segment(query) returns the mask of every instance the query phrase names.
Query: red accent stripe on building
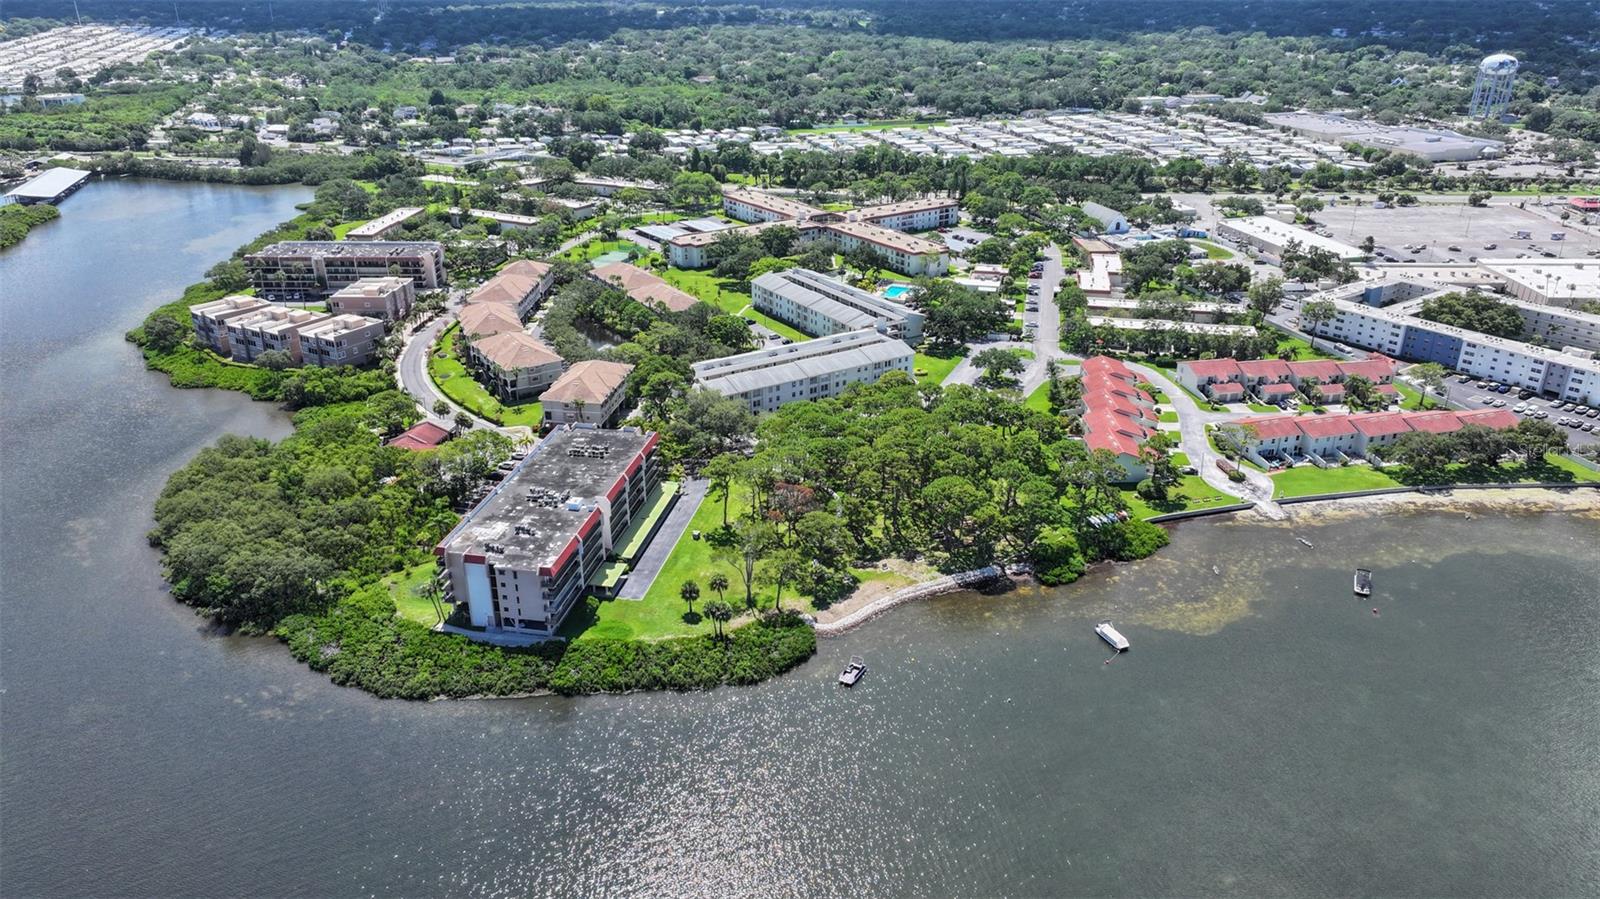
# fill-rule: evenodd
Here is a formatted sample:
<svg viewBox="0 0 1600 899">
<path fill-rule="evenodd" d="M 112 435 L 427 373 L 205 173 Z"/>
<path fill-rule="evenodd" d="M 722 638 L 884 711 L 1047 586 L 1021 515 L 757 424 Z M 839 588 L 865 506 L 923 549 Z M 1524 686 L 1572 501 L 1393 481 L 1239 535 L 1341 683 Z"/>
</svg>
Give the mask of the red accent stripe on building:
<svg viewBox="0 0 1600 899">
<path fill-rule="evenodd" d="M 659 443 L 659 433 L 655 432 L 651 432 L 648 437 L 646 442 L 641 452 L 647 454 L 653 451 Z"/>
<path fill-rule="evenodd" d="M 627 475 L 621 475 L 606 494 L 608 500 L 613 501 L 624 491 L 627 483 Z"/>
<path fill-rule="evenodd" d="M 464 562 L 482 564 L 486 563 L 486 555 L 482 554 L 464 554 L 462 558 Z"/>
</svg>

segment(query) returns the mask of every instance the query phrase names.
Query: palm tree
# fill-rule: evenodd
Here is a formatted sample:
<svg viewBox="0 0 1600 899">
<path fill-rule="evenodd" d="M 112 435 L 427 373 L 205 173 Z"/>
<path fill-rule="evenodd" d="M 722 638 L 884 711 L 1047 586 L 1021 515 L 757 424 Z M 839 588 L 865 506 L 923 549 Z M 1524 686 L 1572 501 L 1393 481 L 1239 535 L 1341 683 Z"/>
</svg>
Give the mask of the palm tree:
<svg viewBox="0 0 1600 899">
<path fill-rule="evenodd" d="M 705 616 L 713 620 L 716 637 L 721 638 L 724 634 L 723 625 L 732 619 L 734 610 L 731 605 L 719 599 L 708 602 L 704 609 Z"/>
<path fill-rule="evenodd" d="M 719 600 L 723 599 L 726 590 L 731 586 L 728 577 L 721 572 L 714 572 L 708 579 L 708 588 L 716 592 Z"/>
<path fill-rule="evenodd" d="M 680 596 L 686 603 L 688 607 L 688 614 L 693 615 L 693 602 L 699 598 L 700 594 L 700 589 L 697 583 L 690 581 L 685 581 L 680 587 Z"/>
</svg>

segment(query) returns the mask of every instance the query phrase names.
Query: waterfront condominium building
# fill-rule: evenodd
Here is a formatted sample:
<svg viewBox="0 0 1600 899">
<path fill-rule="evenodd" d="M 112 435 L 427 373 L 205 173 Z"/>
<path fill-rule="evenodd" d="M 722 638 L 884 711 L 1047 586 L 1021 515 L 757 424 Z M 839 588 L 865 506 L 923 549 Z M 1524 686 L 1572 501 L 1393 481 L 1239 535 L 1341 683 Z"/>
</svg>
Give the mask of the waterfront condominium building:
<svg viewBox="0 0 1600 899">
<path fill-rule="evenodd" d="M 646 500 L 659 485 L 663 474 L 657 458 L 658 435 L 633 429 L 615 430 L 566 426 L 552 432 L 436 546 L 447 601 L 466 604 L 472 625 L 491 634 L 508 633 L 539 637 L 553 635 L 582 596 L 635 516 L 647 507 Z"/>
<path fill-rule="evenodd" d="M 274 301 L 304 302 L 320 300 L 364 278 L 395 275 L 409 279 L 416 290 L 433 290 L 446 286 L 443 246 L 433 241 L 375 241 L 286 241 L 275 243 L 244 256 L 244 263 L 258 295 Z"/>
<path fill-rule="evenodd" d="M 760 275 L 751 282 L 752 303 L 756 309 L 788 323 L 812 336 L 823 336 L 866 328 L 872 328 L 912 345 L 921 342 L 924 318 L 923 314 L 901 304 L 809 270 L 797 268 Z"/>
<path fill-rule="evenodd" d="M 907 344 L 870 328 L 700 362 L 693 365 L 697 384 L 745 402 L 753 412 L 769 412 L 795 400 L 813 400 L 838 395 L 851 384 L 876 382 L 884 373 L 896 370 L 914 374 L 913 353 Z"/>
<path fill-rule="evenodd" d="M 545 425 L 588 424 L 606 427 L 614 423 L 622 414 L 627 379 L 633 368 L 630 364 L 601 360 L 588 360 L 574 364 L 553 383 L 549 389 L 539 396 Z"/>
<path fill-rule="evenodd" d="M 353 314 L 377 318 L 393 322 L 405 317 L 409 312 L 415 300 L 415 289 L 411 280 L 394 276 L 363 278 L 337 291 L 329 297 L 328 304 L 331 311 L 337 314 Z"/>
<path fill-rule="evenodd" d="M 199 340 L 219 355 L 232 356 L 226 325 L 228 321 L 269 306 L 267 302 L 254 297 L 241 295 L 230 295 L 217 300 L 190 307 L 191 321 Z"/>
<path fill-rule="evenodd" d="M 298 328 L 302 364 L 316 366 L 364 365 L 376 358 L 386 328 L 383 320 L 353 314 L 336 314 L 324 320 Z"/>
<path fill-rule="evenodd" d="M 303 362 L 300 338 L 300 328 L 332 318 L 330 314 L 303 309 L 269 305 L 226 321 L 226 328 L 231 357 L 236 361 L 252 362 L 264 353 L 274 351 L 286 352 L 295 365 Z"/>
</svg>

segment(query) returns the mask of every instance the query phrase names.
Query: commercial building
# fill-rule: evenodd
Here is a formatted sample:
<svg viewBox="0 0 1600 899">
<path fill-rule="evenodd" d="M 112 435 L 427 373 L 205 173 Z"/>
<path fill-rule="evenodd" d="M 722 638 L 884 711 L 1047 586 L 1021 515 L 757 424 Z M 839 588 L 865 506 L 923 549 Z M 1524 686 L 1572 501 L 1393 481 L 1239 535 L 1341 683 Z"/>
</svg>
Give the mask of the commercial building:
<svg viewBox="0 0 1600 899">
<path fill-rule="evenodd" d="M 225 324 L 230 355 L 235 361 L 253 362 L 264 353 L 274 351 L 285 353 L 295 365 L 303 363 L 299 329 L 332 318 L 330 314 L 275 305 L 269 305 L 228 320 Z"/>
<path fill-rule="evenodd" d="M 1311 297 L 1332 301 L 1336 311 L 1334 319 L 1320 329 L 1321 336 L 1409 361 L 1438 363 L 1448 369 L 1573 402 L 1600 403 L 1600 364 L 1592 351 L 1575 348 L 1558 350 L 1424 320 L 1417 315 L 1426 296 L 1387 306 L 1375 306 L 1359 301 L 1373 291 L 1383 292 L 1387 284 L 1351 284 Z M 1424 290 L 1416 282 L 1400 282 L 1405 289 L 1392 292 L 1403 295 Z"/>
<path fill-rule="evenodd" d="M 539 638 L 554 634 L 596 578 L 621 537 L 660 484 L 663 475 L 657 457 L 658 435 L 636 431 L 562 427 L 550 434 L 436 546 L 447 602 L 466 603 L 471 626 L 491 634 L 510 632 Z"/>
<path fill-rule="evenodd" d="M 1157 431 L 1158 416 L 1153 398 L 1138 387 L 1141 379 L 1122 362 L 1105 356 L 1092 356 L 1083 361 L 1081 371 L 1084 442 L 1092 450 L 1103 450 L 1112 454 L 1125 473 L 1124 481 L 1135 482 L 1145 479 L 1149 470 L 1140 458 L 1140 445 Z"/>
<path fill-rule="evenodd" d="M 544 262 L 528 260 L 517 260 L 508 264 L 469 295 L 465 301 L 469 305 L 484 303 L 500 303 L 514 308 L 519 318 L 526 319 L 532 314 L 553 285 L 555 273 L 551 265 Z"/>
<path fill-rule="evenodd" d="M 267 302 L 254 297 L 242 295 L 230 295 L 217 300 L 190 307 L 191 321 L 199 341 L 218 354 L 224 356 L 232 356 L 232 351 L 228 337 L 227 322 L 269 306 Z"/>
<path fill-rule="evenodd" d="M 658 307 L 670 312 L 684 312 L 700 301 L 695 297 L 677 288 L 650 272 L 625 262 L 615 262 L 593 268 L 590 273 L 591 278 L 603 284 L 621 289 L 636 301 L 648 307 Z"/>
<path fill-rule="evenodd" d="M 1511 295 L 1525 302 L 1569 308 L 1578 308 L 1588 303 L 1600 301 L 1600 261 L 1589 259 L 1544 259 L 1534 260 L 1492 259 L 1480 261 L 1479 267 L 1499 280 Z"/>
<path fill-rule="evenodd" d="M 1264 117 L 1271 125 L 1323 142 L 1342 145 L 1347 143 L 1417 156 L 1430 162 L 1469 161 L 1501 155 L 1504 149 L 1504 141 L 1470 137 L 1450 130 L 1385 125 L 1374 122 L 1360 121 L 1333 114 L 1302 112 L 1269 113 Z"/>
<path fill-rule="evenodd" d="M 866 328 L 871 328 L 912 345 L 921 342 L 924 316 L 911 308 L 809 270 L 796 268 L 762 275 L 751 281 L 752 304 L 755 308 L 773 317 L 786 322 L 812 336 L 823 336 Z"/>
<path fill-rule="evenodd" d="M 354 314 L 335 314 L 317 322 L 298 328 L 298 335 L 302 364 L 316 366 L 366 365 L 378 355 L 379 344 L 385 333 L 385 324 L 382 320 Z"/>
<path fill-rule="evenodd" d="M 390 322 L 398 321 L 408 314 L 414 302 L 415 290 L 411 280 L 393 276 L 378 278 L 363 278 L 335 292 L 329 297 L 328 304 L 331 311 L 338 314 L 354 314 L 378 318 Z"/>
<path fill-rule="evenodd" d="M 244 256 L 244 263 L 258 295 L 276 301 L 304 302 L 321 300 L 363 278 L 397 276 L 409 279 L 417 291 L 433 290 L 446 286 L 443 246 L 436 241 L 285 241 L 275 243 Z"/>
<path fill-rule="evenodd" d="M 839 395 L 851 384 L 876 382 L 884 373 L 896 370 L 914 374 L 913 353 L 907 344 L 870 328 L 694 363 L 695 383 L 745 402 L 754 413 L 769 412 L 795 400 L 813 400 Z"/>
<path fill-rule="evenodd" d="M 359 241 L 384 239 L 406 222 L 423 213 L 424 209 L 420 207 L 401 207 L 349 230 L 345 236 L 346 240 Z"/>
<path fill-rule="evenodd" d="M 1102 233 L 1115 235 L 1127 233 L 1130 229 L 1127 219 L 1122 213 L 1101 204 L 1091 201 L 1082 203 L 1080 208 L 1088 216 L 1098 222 Z"/>
<path fill-rule="evenodd" d="M 57 167 L 45 171 L 6 193 L 7 201 L 29 206 L 38 203 L 56 204 L 75 191 L 90 177 L 90 172 L 71 168 Z"/>
<path fill-rule="evenodd" d="M 622 413 L 627 379 L 633 369 L 633 365 L 602 360 L 588 360 L 574 364 L 539 397 L 545 427 L 573 424 L 590 424 L 607 428 L 616 423 Z"/>
<path fill-rule="evenodd" d="M 503 402 L 516 403 L 532 401 L 553 384 L 565 368 L 565 361 L 546 345 L 530 335 L 517 331 L 480 338 L 469 344 L 469 359 L 480 380 Z"/>
<path fill-rule="evenodd" d="M 1280 258 L 1290 243 L 1298 244 L 1302 251 L 1318 249 L 1328 252 L 1339 260 L 1356 260 L 1366 256 L 1360 249 L 1332 238 L 1325 237 L 1315 232 L 1266 216 L 1249 216 L 1219 220 L 1215 235 L 1255 249 L 1274 258 Z"/>
<path fill-rule="evenodd" d="M 1322 466 L 1368 457 L 1373 449 L 1392 445 L 1410 432 L 1450 433 L 1467 426 L 1485 427 L 1497 430 L 1515 428 L 1519 422 L 1518 416 L 1505 409 L 1486 409 L 1462 412 L 1443 410 L 1420 412 L 1382 412 L 1324 415 L 1273 415 L 1241 418 L 1232 423 L 1245 427 L 1239 447 L 1246 457 L 1260 465 L 1308 462 Z"/>
<path fill-rule="evenodd" d="M 1096 239 L 1074 238 L 1074 243 L 1087 258 L 1088 266 L 1077 271 L 1075 275 L 1079 288 L 1092 297 L 1108 297 L 1122 290 L 1122 260 L 1118 249 L 1105 241 Z"/>
</svg>

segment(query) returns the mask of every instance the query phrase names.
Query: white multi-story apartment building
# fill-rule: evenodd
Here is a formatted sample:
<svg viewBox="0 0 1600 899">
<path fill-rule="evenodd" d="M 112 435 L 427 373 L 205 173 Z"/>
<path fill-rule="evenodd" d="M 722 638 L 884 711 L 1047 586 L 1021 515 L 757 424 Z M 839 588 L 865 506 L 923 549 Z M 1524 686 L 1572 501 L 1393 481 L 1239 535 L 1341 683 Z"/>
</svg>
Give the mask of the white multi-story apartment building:
<svg viewBox="0 0 1600 899">
<path fill-rule="evenodd" d="M 657 434 L 636 431 L 569 427 L 554 430 L 436 546 L 447 602 L 466 604 L 471 624 L 493 635 L 508 632 L 535 638 L 553 635 L 584 594 L 589 583 L 663 479 L 656 456 Z"/>
<path fill-rule="evenodd" d="M 352 314 L 378 318 L 391 322 L 404 318 L 409 312 L 415 300 L 415 289 L 411 280 L 393 276 L 386 276 L 381 278 L 363 278 L 331 295 L 328 300 L 329 310 L 337 314 Z"/>
<path fill-rule="evenodd" d="M 924 319 L 923 314 L 904 305 L 806 269 L 797 268 L 761 275 L 751 282 L 752 303 L 756 309 L 790 324 L 812 336 L 822 336 L 867 328 L 872 328 L 912 345 L 921 342 Z"/>
<path fill-rule="evenodd" d="M 733 188 L 723 192 L 724 213 L 739 220 L 756 223 L 744 231 L 784 225 L 797 229 L 802 243 L 823 241 L 840 253 L 865 248 L 880 257 L 888 268 L 912 276 L 938 276 L 949 271 L 948 251 L 944 245 L 905 232 L 956 224 L 959 212 L 958 201 L 948 198 L 930 198 L 868 207 L 845 213 L 828 211 L 787 198 L 747 188 Z M 711 232 L 677 235 L 666 241 L 672 265 L 682 268 L 698 268 L 707 265 L 705 249 L 717 239 Z"/>
<path fill-rule="evenodd" d="M 1331 300 L 1336 310 L 1335 318 L 1319 330 L 1320 335 L 1396 358 L 1419 362 L 1436 362 L 1452 370 L 1574 402 L 1600 403 L 1600 362 L 1590 350 L 1557 350 L 1425 320 L 1418 316 L 1423 299 L 1414 299 L 1387 307 L 1373 306 L 1350 298 L 1367 296 L 1375 285 L 1352 284 L 1310 298 Z"/>
<path fill-rule="evenodd" d="M 796 400 L 814 400 L 838 395 L 851 384 L 876 382 L 884 373 L 898 370 L 912 376 L 914 353 L 907 344 L 870 328 L 696 363 L 693 367 L 697 384 L 745 402 L 753 412 L 769 412 Z"/>
<path fill-rule="evenodd" d="M 275 243 L 244 256 L 244 262 L 258 296 L 277 301 L 303 302 L 322 300 L 331 294 L 364 278 L 395 276 L 408 278 L 418 291 L 438 289 L 447 285 L 442 244 L 430 241 L 373 241 L 287 241 Z"/>
</svg>

